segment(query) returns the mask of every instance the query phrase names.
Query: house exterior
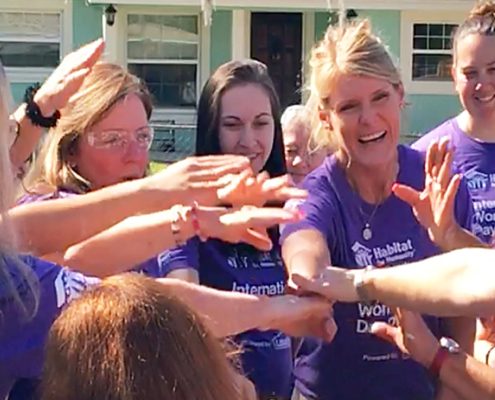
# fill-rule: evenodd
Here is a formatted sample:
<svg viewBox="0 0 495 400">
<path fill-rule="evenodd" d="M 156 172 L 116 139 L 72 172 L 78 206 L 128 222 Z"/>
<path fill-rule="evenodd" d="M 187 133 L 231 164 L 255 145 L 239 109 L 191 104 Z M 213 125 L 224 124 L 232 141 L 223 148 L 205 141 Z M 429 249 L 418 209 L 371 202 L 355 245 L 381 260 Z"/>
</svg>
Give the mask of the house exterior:
<svg viewBox="0 0 495 400">
<path fill-rule="evenodd" d="M 306 83 L 307 61 L 312 46 L 322 35 L 329 21 L 328 0 L 214 0 L 215 5 L 210 26 L 204 24 L 199 0 L 1 0 L 0 5 L 0 56 L 10 79 L 15 100 L 19 101 L 26 86 L 45 78 L 63 55 L 84 43 L 102 36 L 106 39 L 106 59 L 122 64 L 146 80 L 156 102 L 153 120 L 157 127 L 157 142 L 153 149 L 156 153 L 168 153 L 167 159 L 180 157 L 191 151 L 195 118 L 195 107 L 202 85 L 217 66 L 231 59 L 251 57 L 260 59 L 268 65 L 284 106 L 300 101 Z M 452 29 L 465 17 L 475 0 L 346 0 L 345 5 L 360 17 L 368 17 L 396 59 L 402 72 L 409 105 L 403 115 L 403 133 L 420 135 L 461 109 L 450 78 L 450 37 Z M 105 11 L 110 4 L 115 8 L 114 23 L 109 25 Z"/>
</svg>

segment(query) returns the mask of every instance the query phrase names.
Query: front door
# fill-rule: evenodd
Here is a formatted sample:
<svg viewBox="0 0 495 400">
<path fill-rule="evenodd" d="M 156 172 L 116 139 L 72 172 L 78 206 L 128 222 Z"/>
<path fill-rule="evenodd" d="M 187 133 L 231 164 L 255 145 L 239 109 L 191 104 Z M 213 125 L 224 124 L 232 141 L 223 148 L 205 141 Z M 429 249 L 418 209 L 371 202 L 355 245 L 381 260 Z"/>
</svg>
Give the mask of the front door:
<svg viewBox="0 0 495 400">
<path fill-rule="evenodd" d="M 256 12 L 251 14 L 251 57 L 266 64 L 279 96 L 282 108 L 292 104 L 297 104 L 301 102 L 301 79 L 302 57 L 302 13 L 282 13 Z"/>
</svg>

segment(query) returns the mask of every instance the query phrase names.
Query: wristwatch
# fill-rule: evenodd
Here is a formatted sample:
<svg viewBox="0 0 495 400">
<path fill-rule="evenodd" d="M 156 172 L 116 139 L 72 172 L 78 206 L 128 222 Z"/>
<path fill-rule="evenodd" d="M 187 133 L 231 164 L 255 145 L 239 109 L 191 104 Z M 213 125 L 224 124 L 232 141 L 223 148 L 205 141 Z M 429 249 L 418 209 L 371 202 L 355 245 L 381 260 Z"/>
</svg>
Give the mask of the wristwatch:
<svg viewBox="0 0 495 400">
<path fill-rule="evenodd" d="M 442 366 L 445 361 L 449 355 L 454 354 L 458 354 L 461 352 L 461 348 L 457 342 L 451 338 L 446 337 L 442 337 L 439 342 L 440 346 L 435 355 L 431 364 L 429 368 L 430 373 L 435 377 L 438 377 Z"/>
<path fill-rule="evenodd" d="M 360 302 L 367 304 L 371 303 L 373 301 L 370 297 L 366 290 L 365 286 L 365 282 L 364 278 L 367 272 L 374 269 L 374 266 L 370 265 L 359 271 L 354 275 L 353 285 Z"/>
</svg>

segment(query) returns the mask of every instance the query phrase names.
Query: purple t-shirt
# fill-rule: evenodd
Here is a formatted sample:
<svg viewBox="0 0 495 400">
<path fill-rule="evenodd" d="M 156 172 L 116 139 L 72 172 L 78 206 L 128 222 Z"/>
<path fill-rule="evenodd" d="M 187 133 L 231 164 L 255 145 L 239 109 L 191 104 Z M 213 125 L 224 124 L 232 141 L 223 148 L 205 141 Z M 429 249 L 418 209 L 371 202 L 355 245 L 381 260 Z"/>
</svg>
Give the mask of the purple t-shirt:
<svg viewBox="0 0 495 400">
<path fill-rule="evenodd" d="M 349 399 L 412 400 L 434 398 L 434 387 L 425 368 L 402 354 L 395 346 L 376 337 L 368 331 L 374 321 L 394 322 L 393 312 L 386 306 L 377 302 L 370 305 L 360 303 L 354 304 L 337 303 L 334 307 L 334 314 L 339 330 L 333 342 L 328 344 L 312 339 L 304 339 L 297 355 L 295 368 L 296 384 L 301 393 L 310 399 L 341 400 Z M 326 238 L 333 265 L 349 268 L 360 268 L 370 265 L 394 265 L 422 259 L 439 253 L 439 249 L 431 242 L 426 231 L 417 221 L 409 205 L 392 195 L 375 210 L 375 206 L 364 202 L 349 184 L 335 157 L 331 156 L 316 170 L 307 177 L 303 185 L 309 192 L 308 199 L 299 205 L 305 216 L 302 221 L 287 225 L 282 231 L 282 241 L 293 232 L 303 229 L 316 229 Z M 424 160 L 420 152 L 399 145 L 399 182 L 420 190 L 424 187 Z M 456 216 L 461 225 L 468 226 L 471 219 L 469 195 L 465 186 L 461 186 L 456 202 Z M 425 315 L 426 322 L 435 334 L 439 335 L 439 319 Z M 368 221 L 372 231 L 372 237 L 367 241 L 363 236 L 363 229 Z"/>
<path fill-rule="evenodd" d="M 59 190 L 55 192 L 48 194 L 30 194 L 22 196 L 18 201 L 17 204 L 18 205 L 37 202 L 58 199 L 68 198 L 73 196 L 77 196 L 79 194 L 72 192 L 63 190 Z M 148 276 L 155 278 L 160 278 L 164 276 L 165 272 L 162 271 L 160 266 L 158 262 L 158 255 L 145 261 L 131 270 L 135 272 L 140 272 Z"/>
<path fill-rule="evenodd" d="M 13 299 L 3 281 L 0 286 L 0 310 L 1 314 L 0 323 L 0 398 L 4 399 L 17 379 L 26 379 L 38 378 L 41 374 L 44 355 L 44 347 L 48 332 L 53 322 L 60 312 L 62 307 L 75 298 L 89 286 L 100 282 L 95 278 L 89 278 L 49 262 L 29 256 L 22 256 L 19 261 L 3 257 L 14 285 L 18 291 L 24 304 L 33 304 L 33 298 L 28 290 L 25 278 L 19 271 L 19 262 L 24 263 L 28 273 L 35 279 L 39 281 L 39 304 L 36 314 L 30 320 L 23 311 L 19 304 Z"/>
<path fill-rule="evenodd" d="M 490 242 L 495 232 L 495 143 L 482 142 L 474 139 L 461 130 L 458 124 L 457 118 L 452 118 L 443 123 L 425 135 L 411 146 L 419 151 L 426 151 L 431 142 L 445 136 L 449 137 L 451 145 L 455 147 L 454 158 L 454 165 L 457 170 L 462 173 L 466 181 L 474 205 L 473 233 L 486 243 Z"/>
<path fill-rule="evenodd" d="M 261 252 L 248 245 L 242 244 L 234 245 L 216 240 L 200 241 L 194 237 L 183 246 L 162 254 L 159 260 L 162 269 L 169 272 L 179 269 L 192 268 L 198 271 L 201 284 L 219 289 L 259 295 L 267 295 L 272 296 L 284 294 L 287 277 L 280 255 L 280 248 L 276 244 L 271 252 Z M 235 342 L 241 345 L 241 361 L 243 370 L 255 385 L 258 392 L 265 396 L 273 395 L 289 398 L 292 385 L 292 358 L 290 338 L 280 331 L 268 331 L 250 330 L 234 337 Z"/>
</svg>

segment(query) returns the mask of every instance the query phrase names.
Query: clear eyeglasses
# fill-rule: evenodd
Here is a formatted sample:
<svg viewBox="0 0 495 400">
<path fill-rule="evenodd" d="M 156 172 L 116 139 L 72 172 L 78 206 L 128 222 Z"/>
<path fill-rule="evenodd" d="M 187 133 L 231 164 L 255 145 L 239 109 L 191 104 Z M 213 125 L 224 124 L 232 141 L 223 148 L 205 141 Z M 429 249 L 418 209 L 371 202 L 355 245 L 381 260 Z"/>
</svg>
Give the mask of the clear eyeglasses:
<svg viewBox="0 0 495 400">
<path fill-rule="evenodd" d="M 139 147 L 144 150 L 149 150 L 152 144 L 154 135 L 154 130 L 151 126 L 147 126 L 134 131 L 114 129 L 116 130 L 107 130 L 99 132 L 87 132 L 87 139 L 90 146 L 100 149 L 115 150 L 121 151 L 126 149 L 132 141 L 135 141 Z"/>
</svg>

